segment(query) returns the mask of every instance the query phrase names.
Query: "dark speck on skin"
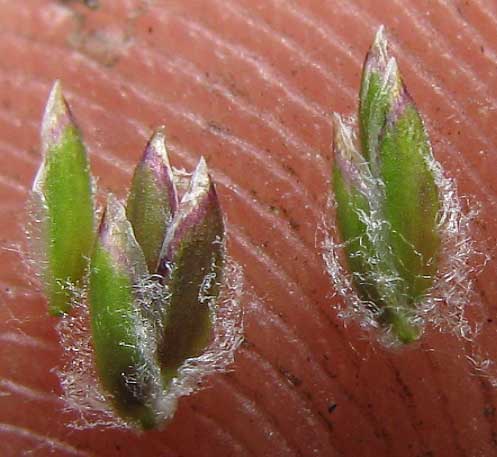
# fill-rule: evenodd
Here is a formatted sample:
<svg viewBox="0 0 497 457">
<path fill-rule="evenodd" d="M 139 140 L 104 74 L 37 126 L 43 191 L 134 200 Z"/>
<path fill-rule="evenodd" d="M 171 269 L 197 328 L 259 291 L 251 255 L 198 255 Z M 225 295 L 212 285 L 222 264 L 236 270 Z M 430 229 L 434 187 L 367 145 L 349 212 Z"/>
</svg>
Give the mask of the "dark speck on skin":
<svg viewBox="0 0 497 457">
<path fill-rule="evenodd" d="M 293 385 L 296 387 L 300 386 L 302 384 L 302 380 L 296 376 L 288 370 L 284 368 L 280 368 L 279 370 L 282 375 Z"/>
<path fill-rule="evenodd" d="M 88 8 L 95 9 L 99 8 L 99 1 L 97 0 L 83 0 L 83 2 Z"/>
<path fill-rule="evenodd" d="M 337 408 L 337 404 L 334 403 L 328 406 L 328 413 L 332 414 L 336 409 Z"/>
<path fill-rule="evenodd" d="M 486 405 L 483 411 L 484 416 L 489 418 L 491 417 L 495 417 L 496 412 L 496 408 L 492 406 L 490 406 Z"/>
<path fill-rule="evenodd" d="M 292 176 L 296 176 L 297 175 L 295 171 L 292 167 L 288 165 L 284 165 L 284 167 Z"/>
<path fill-rule="evenodd" d="M 249 349 L 254 347 L 254 344 L 251 342 L 246 338 L 242 341 L 242 347 Z"/>
<path fill-rule="evenodd" d="M 229 132 L 229 129 L 224 127 L 220 125 L 214 121 L 208 121 L 207 124 L 209 128 L 215 131 L 223 133 L 224 132 Z"/>
<path fill-rule="evenodd" d="M 298 231 L 300 227 L 300 224 L 293 219 L 291 218 L 289 218 L 289 223 L 291 227 L 294 231 Z"/>
<path fill-rule="evenodd" d="M 90 9 L 97 10 L 100 6 L 99 1 L 97 0 L 62 0 L 62 3 L 80 3 L 84 5 Z"/>
</svg>

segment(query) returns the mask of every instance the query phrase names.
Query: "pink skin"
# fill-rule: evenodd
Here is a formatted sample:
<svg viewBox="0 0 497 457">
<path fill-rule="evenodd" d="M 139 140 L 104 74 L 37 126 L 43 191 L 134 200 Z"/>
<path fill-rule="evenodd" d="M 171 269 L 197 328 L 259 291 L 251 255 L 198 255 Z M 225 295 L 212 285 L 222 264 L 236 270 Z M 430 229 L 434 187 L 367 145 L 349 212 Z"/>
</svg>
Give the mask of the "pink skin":
<svg viewBox="0 0 497 457">
<path fill-rule="evenodd" d="M 327 200 L 332 157 L 329 112 L 355 113 L 361 66 L 377 27 L 384 23 L 405 80 L 427 124 L 436 157 L 457 181 L 460 193 L 471 196 L 471 206 L 482 205 L 472 233 L 481 251 L 494 255 L 497 222 L 495 156 L 497 144 L 496 113 L 497 74 L 495 70 L 497 9 L 493 2 L 406 2 L 398 0 L 355 0 L 282 2 L 278 0 L 195 1 L 191 0 L 104 2 L 102 9 L 91 11 L 78 2 L 31 0 L 27 2 L 3 2 L 0 7 L 0 226 L 4 249 L 0 250 L 0 450 L 8 457 L 31 451 L 33 456 L 231 456 L 408 456 L 495 456 L 497 389 L 471 368 L 468 358 L 477 352 L 497 362 L 496 328 L 497 274 L 494 257 L 477 278 L 470 318 L 483 324 L 475 345 L 430 329 L 421 343 L 410 349 L 391 351 L 370 343 L 356 323 L 343 324 L 332 305 L 338 303 L 318 249 L 324 235 L 317 230 Z M 166 429 L 141 435 L 125 430 L 73 430 L 69 425 L 77 414 L 65 412 L 55 368 L 60 364 L 61 352 L 54 327 L 57 320 L 47 316 L 45 300 L 29 281 L 18 254 L 9 247 L 24 236 L 16 221 L 40 161 L 39 128 L 44 105 L 54 79 L 61 78 L 69 102 L 85 137 L 99 187 L 124 197 L 133 170 L 154 127 L 167 124 L 168 146 L 173 164 L 192 171 L 201 155 L 206 157 L 228 223 L 230 255 L 244 266 L 246 279 L 245 320 L 246 342 L 239 351 L 229 374 L 209 377 L 204 390 L 181 401 L 176 415 Z"/>
</svg>

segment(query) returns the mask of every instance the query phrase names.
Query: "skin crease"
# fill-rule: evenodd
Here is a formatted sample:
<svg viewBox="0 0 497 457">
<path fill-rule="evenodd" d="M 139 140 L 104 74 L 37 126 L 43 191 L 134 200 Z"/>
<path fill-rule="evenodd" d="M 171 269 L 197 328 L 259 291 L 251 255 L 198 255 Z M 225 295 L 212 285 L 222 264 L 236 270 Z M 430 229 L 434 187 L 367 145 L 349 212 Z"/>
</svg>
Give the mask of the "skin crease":
<svg viewBox="0 0 497 457">
<path fill-rule="evenodd" d="M 495 230 L 497 218 L 497 180 L 495 170 L 497 73 L 495 69 L 497 9 L 491 2 L 371 0 L 353 1 L 212 0 L 208 2 L 189 0 L 100 2 L 105 5 L 93 11 L 80 3 L 33 0 L 26 2 L 0 1 L 0 327 L 0 448 L 4 456 L 98 456 L 328 456 L 485 457 L 497 454 L 497 391 L 486 377 L 477 376 L 466 356 L 477 352 L 497 362 Z M 54 327 L 58 319 L 47 316 L 45 300 L 30 283 L 13 245 L 22 241 L 20 213 L 39 162 L 39 123 L 49 89 L 54 79 L 61 78 L 69 102 L 83 133 L 100 187 L 122 196 L 153 127 L 165 124 L 172 165 L 192 170 L 201 154 L 206 157 L 229 223 L 229 252 L 246 269 L 245 339 L 230 372 L 205 379 L 206 389 L 181 401 L 174 419 L 165 430 L 140 435 L 126 430 L 73 430 L 68 425 L 76 416 L 64 410 L 54 369 L 60 362 L 61 351 Z M 491 257 L 476 282 L 470 315 L 483 323 L 475 344 L 429 329 L 423 341 L 405 350 L 387 350 L 374 343 L 352 322 L 345 328 L 332 306 L 338 302 L 317 248 L 324 235 L 316 229 L 326 202 L 331 164 L 331 112 L 355 113 L 362 61 L 379 24 L 384 24 L 405 80 L 427 124 L 436 157 L 456 181 L 461 194 L 470 196 L 471 206 L 481 205 L 472 233 L 480 249 Z"/>
</svg>

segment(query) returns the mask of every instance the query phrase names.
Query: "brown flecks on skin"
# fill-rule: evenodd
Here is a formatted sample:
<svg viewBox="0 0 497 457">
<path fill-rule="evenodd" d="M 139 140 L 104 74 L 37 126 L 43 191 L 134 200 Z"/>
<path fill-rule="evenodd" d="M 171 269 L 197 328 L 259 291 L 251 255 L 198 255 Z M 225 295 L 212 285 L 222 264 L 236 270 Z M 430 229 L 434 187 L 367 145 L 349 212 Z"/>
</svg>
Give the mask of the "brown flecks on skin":
<svg viewBox="0 0 497 457">
<path fill-rule="evenodd" d="M 10 99 L 4 98 L 2 100 L 2 107 L 7 111 L 11 109 L 11 107 L 12 103 Z"/>
<path fill-rule="evenodd" d="M 207 124 L 208 128 L 216 132 L 223 133 L 229 133 L 230 131 L 230 129 L 226 127 L 221 125 L 215 121 L 208 121 Z"/>
<path fill-rule="evenodd" d="M 483 410 L 483 415 L 488 418 L 492 418 L 495 417 L 496 411 L 496 410 L 495 406 L 487 405 L 486 405 Z"/>
<path fill-rule="evenodd" d="M 279 213 L 279 208 L 275 207 L 277 206 L 271 205 L 269 207 L 270 211 L 278 215 Z"/>
<path fill-rule="evenodd" d="M 100 4 L 99 0 L 60 0 L 62 4 L 65 4 L 78 3 L 83 5 L 90 9 L 95 10 L 99 8 Z"/>
<path fill-rule="evenodd" d="M 131 14 L 123 24 L 118 25 L 100 24 L 100 14 L 99 19 L 93 24 L 89 15 L 96 14 L 92 12 L 88 13 L 78 8 L 71 8 L 74 20 L 74 24 L 72 32 L 68 34 L 66 39 L 68 47 L 77 50 L 92 60 L 106 67 L 112 67 L 117 64 L 121 56 L 126 53 L 128 49 L 133 43 L 133 32 L 134 22 L 138 16 Z M 98 1 L 90 0 L 89 3 L 98 5 Z M 74 0 L 80 3 L 87 3 L 86 1 L 80 0 Z M 72 4 L 72 0 L 68 1 Z"/>
<path fill-rule="evenodd" d="M 288 370 L 282 367 L 279 367 L 279 372 L 286 378 L 289 383 L 295 387 L 298 387 L 302 385 L 302 380 L 296 376 Z"/>
<path fill-rule="evenodd" d="M 492 432 L 491 437 L 491 441 L 493 446 L 497 448 L 497 432 L 493 431 L 495 432 Z"/>
<path fill-rule="evenodd" d="M 299 230 L 300 226 L 300 224 L 293 219 L 289 219 L 289 223 L 292 229 L 297 232 Z"/>
<path fill-rule="evenodd" d="M 132 38 L 128 33 L 118 28 L 96 29 L 88 29 L 87 31 L 83 25 L 79 30 L 70 35 L 68 39 L 68 44 L 73 48 L 77 50 L 91 59 L 107 67 L 112 67 L 118 63 L 120 57 L 132 43 Z"/>
<path fill-rule="evenodd" d="M 297 173 L 292 166 L 285 164 L 283 164 L 283 166 L 288 172 L 290 174 L 296 178 L 298 183 L 299 179 Z M 270 150 L 268 149 L 265 150 L 269 153 L 270 153 Z"/>
<path fill-rule="evenodd" d="M 278 216 L 283 216 L 288 222 L 293 231 L 298 232 L 300 228 L 301 224 L 296 220 L 291 217 L 290 212 L 288 209 L 282 206 L 278 206 L 273 204 L 274 205 L 269 205 L 269 210 L 273 213 Z"/>
<path fill-rule="evenodd" d="M 325 414 L 324 414 L 320 411 L 319 410 L 319 415 L 320 417 L 327 426 L 329 431 L 332 432 L 334 429 L 333 423 L 327 418 Z"/>
<path fill-rule="evenodd" d="M 242 347 L 246 349 L 250 349 L 254 347 L 254 344 L 246 337 L 245 337 L 241 344 Z"/>
</svg>

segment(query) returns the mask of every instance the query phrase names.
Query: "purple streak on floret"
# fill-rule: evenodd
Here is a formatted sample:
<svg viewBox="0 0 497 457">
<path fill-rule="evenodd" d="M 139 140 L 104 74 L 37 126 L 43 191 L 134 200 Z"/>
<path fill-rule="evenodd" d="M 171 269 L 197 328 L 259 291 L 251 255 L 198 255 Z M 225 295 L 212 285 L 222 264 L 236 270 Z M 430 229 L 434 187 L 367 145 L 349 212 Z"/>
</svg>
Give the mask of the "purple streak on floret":
<svg viewBox="0 0 497 457">
<path fill-rule="evenodd" d="M 124 206 L 116 199 L 114 195 L 109 194 L 98 231 L 98 242 L 103 249 L 108 253 L 112 260 L 114 266 L 118 268 L 122 273 L 130 275 L 133 280 L 145 275 L 147 270 L 145 260 L 142 252 L 134 236 L 132 227 L 126 216 Z"/>
<path fill-rule="evenodd" d="M 177 249 L 187 233 L 193 228 L 203 222 L 210 211 L 216 210 L 219 206 L 219 202 L 215 188 L 210 178 L 205 160 L 202 157 L 192 177 L 190 187 L 181 202 L 171 225 L 167 232 L 162 249 L 159 270 L 160 274 L 167 275 L 168 271 L 167 265 L 174 260 Z"/>
<path fill-rule="evenodd" d="M 151 170 L 158 182 L 159 182 L 167 189 L 170 209 L 173 216 L 175 214 L 178 208 L 178 197 L 177 190 L 175 186 L 173 172 L 169 160 L 165 143 L 165 139 L 164 128 L 162 127 L 157 129 L 149 141 L 146 147 L 142 158 L 141 163 Z"/>
<path fill-rule="evenodd" d="M 42 145 L 42 153 L 45 154 L 50 147 L 60 143 L 62 135 L 67 127 L 71 126 L 75 127 L 76 125 L 70 109 L 63 95 L 62 86 L 59 80 L 56 80 L 51 90 L 45 109 L 42 121 L 41 133 Z"/>
<path fill-rule="evenodd" d="M 45 109 L 42 121 L 41 130 L 41 149 L 43 160 L 38 170 L 32 185 L 33 191 L 43 194 L 44 175 L 46 167 L 47 154 L 51 148 L 61 143 L 63 135 L 68 127 L 77 128 L 69 107 L 63 95 L 61 83 L 57 80 L 52 87 Z"/>
<path fill-rule="evenodd" d="M 364 179 L 368 170 L 364 159 L 357 149 L 356 141 L 353 135 L 353 127 L 347 124 L 340 115 L 335 113 L 333 117 L 334 135 L 333 144 L 334 160 L 341 173 L 343 178 L 349 186 L 354 187 L 362 191 L 366 191 Z"/>
<path fill-rule="evenodd" d="M 372 73 L 384 74 L 388 64 L 389 59 L 388 48 L 388 43 L 385 37 L 384 30 L 384 26 L 380 26 L 377 32 L 374 40 L 366 55 L 364 65 L 364 74 L 369 75 Z"/>
<path fill-rule="evenodd" d="M 388 129 L 392 127 L 404 113 L 407 107 L 414 106 L 414 102 L 412 98 L 404 84 L 400 81 L 398 94 L 395 97 L 392 102 L 390 109 L 387 114 L 386 123 L 386 128 Z"/>
</svg>

